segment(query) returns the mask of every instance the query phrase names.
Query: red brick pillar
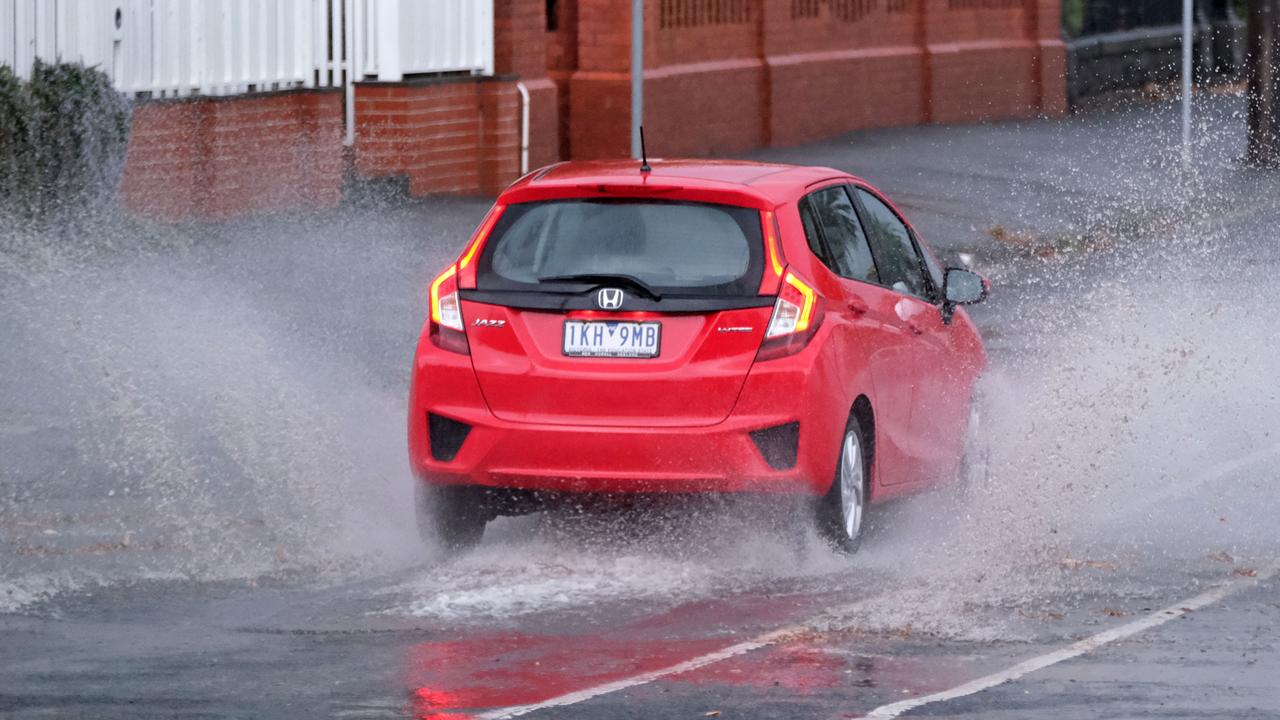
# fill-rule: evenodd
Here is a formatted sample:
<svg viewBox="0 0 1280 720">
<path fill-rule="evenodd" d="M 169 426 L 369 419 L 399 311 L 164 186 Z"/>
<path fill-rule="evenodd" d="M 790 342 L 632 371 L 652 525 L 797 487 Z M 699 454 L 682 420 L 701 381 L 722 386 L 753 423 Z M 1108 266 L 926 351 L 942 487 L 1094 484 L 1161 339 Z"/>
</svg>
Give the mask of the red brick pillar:
<svg viewBox="0 0 1280 720">
<path fill-rule="evenodd" d="M 925 53 L 928 82 L 925 101 L 930 121 L 942 123 L 966 122 L 1034 115 L 1041 112 L 1043 87 L 1040 38 L 1037 34 L 1045 21 L 1040 11 L 1043 6 L 1057 7 L 1057 0 L 918 0 L 919 11 L 923 13 L 919 33 Z"/>
<path fill-rule="evenodd" d="M 547 75 L 546 0 L 494 0 L 494 58 L 496 82 L 488 83 L 481 93 L 480 106 L 482 123 L 480 180 L 483 191 L 496 193 L 520 175 L 520 157 L 522 100 L 516 82 L 522 82 L 529 93 L 529 166 L 531 170 L 559 159 L 560 151 L 559 126 L 559 107 L 556 84 Z"/>
<path fill-rule="evenodd" d="M 569 128 L 570 108 L 570 85 L 571 77 L 578 67 L 577 3 L 569 0 L 561 0 L 556 4 L 557 18 L 549 18 L 546 49 L 547 57 L 546 65 L 549 78 L 555 83 L 557 91 L 559 159 L 570 158 Z"/>
<path fill-rule="evenodd" d="M 1066 51 L 1061 32 L 1060 0 L 1025 0 L 1028 4 L 1028 18 L 1031 25 L 1031 36 L 1036 38 L 1038 50 L 1036 66 L 1036 80 L 1039 92 L 1039 109 L 1041 114 L 1051 117 L 1062 116 L 1067 110 L 1066 70 Z"/>
<path fill-rule="evenodd" d="M 570 153 L 572 158 L 627 158 L 630 153 L 630 3 L 622 0 L 579 0 L 577 12 L 578 66 L 570 78 Z M 646 17 L 647 32 L 653 27 L 650 18 Z M 646 51 L 646 66 L 651 55 Z"/>
</svg>

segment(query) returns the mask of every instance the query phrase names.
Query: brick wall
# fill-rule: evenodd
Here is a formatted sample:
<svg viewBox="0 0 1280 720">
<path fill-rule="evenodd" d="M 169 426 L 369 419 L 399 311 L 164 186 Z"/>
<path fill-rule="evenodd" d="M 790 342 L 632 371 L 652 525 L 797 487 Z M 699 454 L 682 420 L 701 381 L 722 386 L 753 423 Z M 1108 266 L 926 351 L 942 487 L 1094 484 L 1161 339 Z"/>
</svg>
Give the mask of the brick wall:
<svg viewBox="0 0 1280 720">
<path fill-rule="evenodd" d="M 516 83 L 522 80 L 530 95 L 530 167 L 557 161 L 565 150 L 560 142 L 562 109 L 557 84 L 549 79 L 545 0 L 494 0 L 495 78 L 440 78 L 393 83 L 356 83 L 356 144 L 350 153 L 343 152 L 344 100 L 342 91 L 299 91 L 235 97 L 141 103 L 136 110 L 122 188 L 122 200 L 134 213 L 169 219 L 206 218 L 219 219 L 271 209 L 311 209 L 339 204 L 344 181 L 386 177 L 407 178 L 411 193 L 494 194 L 520 174 L 521 99 Z"/>
<path fill-rule="evenodd" d="M 548 24 L 546 0 L 494 0 L 495 76 L 427 79 L 356 85 L 356 144 L 343 163 L 343 93 L 303 91 L 234 98 L 142 103 L 137 109 L 123 186 L 124 201 L 137 212 L 164 217 L 223 217 L 272 208 L 318 208 L 339 203 L 344 178 L 407 178 L 411 193 L 494 194 L 519 174 L 521 104 L 516 82 L 524 82 L 531 99 L 529 161 L 531 169 L 564 158 L 626 157 L 630 143 L 630 12 L 624 0 L 556 0 L 557 17 Z M 647 0 L 645 44 L 645 126 L 652 156 L 735 154 L 759 146 L 792 144 L 869 127 L 1061 114 L 1065 109 L 1065 49 L 1059 36 L 1057 0 Z"/>
<path fill-rule="evenodd" d="M 768 140 L 771 144 L 786 145 L 867 127 L 921 123 L 927 120 L 925 96 L 927 77 L 924 49 L 919 44 L 919 16 L 910 10 L 913 2 L 801 1 L 793 3 L 769 2 L 764 53 L 770 76 L 769 85 L 774 112 Z"/>
<path fill-rule="evenodd" d="M 519 175 L 521 98 L 514 81 L 484 81 L 467 79 L 454 82 L 369 83 L 356 85 L 356 139 L 353 169 L 357 177 L 408 177 L 411 194 L 447 193 L 462 194 L 495 193 Z M 530 96 L 530 168 L 535 168 L 559 159 L 556 86 L 547 78 L 525 80 Z"/>
<path fill-rule="evenodd" d="M 929 65 L 928 114 L 933 122 L 958 122 L 1024 116 L 1037 113 L 1040 109 L 1035 71 L 1038 50 L 1037 39 L 1028 23 L 1026 0 L 926 0 L 925 27 L 926 51 Z"/>
<path fill-rule="evenodd" d="M 787 145 L 869 127 L 934 122 L 964 122 L 1065 112 L 1065 53 L 1058 30 L 1058 0 L 717 0 L 649 0 L 646 6 L 645 79 L 645 132 L 655 155 L 732 153 L 763 145 Z M 629 150 L 629 16 L 621 4 L 608 0 L 578 0 L 578 66 L 569 79 L 569 156 L 574 157 L 625 156 Z"/>
<path fill-rule="evenodd" d="M 125 205 L 137 214 L 174 219 L 203 218 L 221 219 L 247 213 L 282 208 L 311 209 L 329 207 L 339 203 L 342 177 L 341 139 L 342 109 L 340 92 L 299 91 L 247 97 L 143 102 L 136 106 L 121 191 Z"/>
<path fill-rule="evenodd" d="M 520 175 L 521 101 L 517 82 L 522 80 L 530 97 L 530 169 L 552 162 L 561 156 L 558 87 L 548 76 L 548 42 L 544 0 L 494 0 L 495 79 L 473 78 L 358 84 L 356 90 L 356 139 L 353 169 L 356 177 L 408 177 L 410 193 L 494 194 Z"/>
</svg>

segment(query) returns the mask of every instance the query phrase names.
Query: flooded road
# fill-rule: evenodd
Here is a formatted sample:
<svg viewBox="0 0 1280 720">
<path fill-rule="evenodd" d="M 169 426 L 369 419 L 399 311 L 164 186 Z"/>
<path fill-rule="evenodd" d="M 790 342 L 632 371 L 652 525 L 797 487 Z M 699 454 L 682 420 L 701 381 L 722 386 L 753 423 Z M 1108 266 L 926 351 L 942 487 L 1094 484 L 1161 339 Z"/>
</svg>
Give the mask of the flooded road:
<svg viewBox="0 0 1280 720">
<path fill-rule="evenodd" d="M 1111 121 L 1117 132 L 1086 154 L 1068 139 L 1101 135 L 1097 120 L 884 131 L 767 156 L 836 165 L 864 175 L 897 198 L 947 260 L 970 254 L 998 292 L 974 313 L 989 341 L 993 478 L 971 499 L 940 493 L 882 508 L 861 554 L 838 558 L 813 537 L 795 540 L 781 511 L 749 502 L 696 501 L 637 512 L 538 515 L 495 522 L 478 551 L 448 561 L 416 539 L 404 445 L 404 409 L 409 362 L 426 307 L 425 281 L 456 252 L 487 207 L 484 201 L 434 200 L 179 229 L 136 223 L 103 226 L 100 238 L 6 238 L 0 267 L 0 641 L 0 716 L 9 717 L 642 717 L 889 717 L 899 701 L 944 695 L 908 714 L 993 718 L 1040 716 L 1280 717 L 1277 567 L 1280 551 L 1280 406 L 1273 289 L 1280 260 L 1280 182 L 1232 166 L 1228 132 L 1193 179 L 1140 154 L 1163 110 Z M 1078 641 L 1152 618 L 1151 625 L 1075 656 L 1054 656 Z M 966 695 L 952 692 L 984 678 L 1008 679 Z M 1008 671 L 1038 657 L 1048 663 L 1023 676 Z M 1056 148 L 1024 159 L 1021 146 Z"/>
</svg>

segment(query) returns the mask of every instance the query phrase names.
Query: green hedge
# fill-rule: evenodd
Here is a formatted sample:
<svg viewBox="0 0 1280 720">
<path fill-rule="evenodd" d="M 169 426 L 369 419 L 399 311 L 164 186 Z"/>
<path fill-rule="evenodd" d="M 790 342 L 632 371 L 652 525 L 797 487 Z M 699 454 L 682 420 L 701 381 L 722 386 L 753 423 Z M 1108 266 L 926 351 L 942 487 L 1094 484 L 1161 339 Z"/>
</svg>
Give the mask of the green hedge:
<svg viewBox="0 0 1280 720">
<path fill-rule="evenodd" d="M 111 205 L 115 199 L 127 147 L 131 117 L 130 103 L 112 87 L 109 77 L 96 69 L 69 63 L 49 64 L 36 60 L 29 81 L 23 82 L 7 67 L 0 67 L 0 214 L 39 221 Z"/>
<path fill-rule="evenodd" d="M 30 187 L 34 173 L 34 160 L 32 150 L 32 126 L 34 114 L 30 96 L 24 83 L 6 66 L 0 66 L 0 210 L 8 214 L 15 214 L 21 209 L 26 209 L 30 202 Z"/>
</svg>

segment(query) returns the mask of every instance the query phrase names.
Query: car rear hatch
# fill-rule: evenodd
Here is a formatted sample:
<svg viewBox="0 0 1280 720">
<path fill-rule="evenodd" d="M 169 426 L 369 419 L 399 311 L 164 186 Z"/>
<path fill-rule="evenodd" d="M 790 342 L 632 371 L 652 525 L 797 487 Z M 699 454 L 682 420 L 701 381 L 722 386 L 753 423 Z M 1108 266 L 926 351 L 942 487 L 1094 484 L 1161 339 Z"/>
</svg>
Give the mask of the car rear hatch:
<svg viewBox="0 0 1280 720">
<path fill-rule="evenodd" d="M 730 414 L 763 339 L 774 299 L 759 292 L 765 263 L 761 210 L 720 204 L 639 198 L 572 198 L 512 204 L 500 216 L 476 261 L 475 288 L 460 292 L 473 365 L 486 401 L 494 415 L 507 421 L 604 426 L 703 426 L 718 423 Z"/>
</svg>

